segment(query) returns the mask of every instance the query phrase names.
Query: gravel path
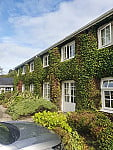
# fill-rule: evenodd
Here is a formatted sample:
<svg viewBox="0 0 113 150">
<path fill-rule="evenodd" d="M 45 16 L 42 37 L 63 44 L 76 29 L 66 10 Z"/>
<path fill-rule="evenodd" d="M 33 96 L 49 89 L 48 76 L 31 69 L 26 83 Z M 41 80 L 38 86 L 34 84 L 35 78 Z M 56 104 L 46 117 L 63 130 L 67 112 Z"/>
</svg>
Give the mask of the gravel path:
<svg viewBox="0 0 113 150">
<path fill-rule="evenodd" d="M 11 121 L 12 120 L 11 116 L 6 113 L 7 108 L 4 108 L 3 105 L 0 105 L 0 121 L 2 122 L 7 121 Z M 19 120 L 24 121 L 32 122 L 33 121 L 32 117 L 27 117 Z"/>
<path fill-rule="evenodd" d="M 0 121 L 11 121 L 12 120 L 10 115 L 7 114 L 6 111 L 7 108 L 4 108 L 1 104 L 0 106 Z"/>
</svg>

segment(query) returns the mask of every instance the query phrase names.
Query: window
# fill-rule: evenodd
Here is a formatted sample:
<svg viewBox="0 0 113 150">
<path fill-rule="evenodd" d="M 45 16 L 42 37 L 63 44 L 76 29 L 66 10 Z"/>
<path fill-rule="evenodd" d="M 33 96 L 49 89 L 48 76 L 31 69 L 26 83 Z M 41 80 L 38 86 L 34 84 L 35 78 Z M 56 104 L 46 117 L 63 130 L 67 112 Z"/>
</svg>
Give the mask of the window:
<svg viewBox="0 0 113 150">
<path fill-rule="evenodd" d="M 73 81 L 65 81 L 63 84 L 63 98 L 65 102 L 68 102 L 75 103 L 75 82 Z"/>
<path fill-rule="evenodd" d="M 32 84 L 30 84 L 30 92 L 33 92 L 34 90 L 34 85 Z"/>
<path fill-rule="evenodd" d="M 17 76 L 19 76 L 19 74 L 20 70 L 18 68 L 17 72 Z"/>
<path fill-rule="evenodd" d="M 101 84 L 101 93 L 102 105 L 102 109 L 107 110 L 113 110 L 113 78 L 105 78 L 107 79 L 102 79 Z"/>
<path fill-rule="evenodd" d="M 111 33 L 111 23 L 110 23 L 105 26 L 100 28 L 99 31 L 98 40 L 99 38 L 99 48 L 105 47 L 110 45 L 112 41 L 112 40 L 111 36 L 112 38 Z"/>
<path fill-rule="evenodd" d="M 48 59 L 49 55 L 44 55 L 43 58 L 43 67 L 45 67 L 49 66 Z"/>
<path fill-rule="evenodd" d="M 30 65 L 30 72 L 33 72 L 34 70 L 34 62 L 31 62 Z"/>
<path fill-rule="evenodd" d="M 22 84 L 22 92 L 26 91 L 25 90 L 25 84 Z"/>
<path fill-rule="evenodd" d="M 49 82 L 45 82 L 43 85 L 43 98 L 48 99 L 46 100 L 50 100 L 50 86 Z"/>
<path fill-rule="evenodd" d="M 7 87 L 6 86 L 5 91 L 11 91 L 13 89 L 11 87 Z"/>
<path fill-rule="evenodd" d="M 23 66 L 22 73 L 23 74 L 27 73 L 26 72 L 26 66 Z"/>
<path fill-rule="evenodd" d="M 75 54 L 75 42 L 72 42 L 66 45 L 61 48 L 61 61 L 64 61 L 68 59 L 74 58 Z"/>
</svg>

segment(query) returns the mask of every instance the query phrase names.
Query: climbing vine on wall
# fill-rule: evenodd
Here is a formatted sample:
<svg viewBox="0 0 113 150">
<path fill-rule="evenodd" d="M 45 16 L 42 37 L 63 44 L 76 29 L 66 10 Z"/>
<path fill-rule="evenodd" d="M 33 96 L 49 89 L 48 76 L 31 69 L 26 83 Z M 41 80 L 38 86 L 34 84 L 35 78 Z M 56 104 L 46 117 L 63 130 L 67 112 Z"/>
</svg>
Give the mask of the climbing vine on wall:
<svg viewBox="0 0 113 150">
<path fill-rule="evenodd" d="M 61 85 L 62 81 L 69 80 L 74 80 L 76 84 L 76 109 L 92 109 L 99 108 L 100 104 L 101 104 L 100 97 L 100 79 L 104 77 L 108 77 L 113 76 L 113 46 L 107 47 L 109 48 L 98 49 L 97 39 L 96 28 L 92 28 L 92 29 L 86 32 L 80 34 L 76 36 L 75 41 L 75 58 L 61 62 L 60 49 L 58 48 L 54 48 L 50 50 L 49 51 L 49 67 L 43 68 L 42 64 L 42 60 L 40 56 L 35 58 L 34 62 L 35 66 L 34 72 L 30 73 L 29 70 L 29 66 L 25 76 L 20 73 L 20 74 L 17 79 L 17 75 L 16 77 L 16 82 L 17 84 L 19 80 L 22 80 L 25 85 L 28 86 L 32 82 L 35 86 L 35 90 L 34 92 L 40 96 L 42 96 L 42 86 L 43 82 L 48 81 L 50 82 L 51 90 L 50 88 L 51 101 L 55 103 L 58 107 L 60 110 L 61 108 Z"/>
</svg>

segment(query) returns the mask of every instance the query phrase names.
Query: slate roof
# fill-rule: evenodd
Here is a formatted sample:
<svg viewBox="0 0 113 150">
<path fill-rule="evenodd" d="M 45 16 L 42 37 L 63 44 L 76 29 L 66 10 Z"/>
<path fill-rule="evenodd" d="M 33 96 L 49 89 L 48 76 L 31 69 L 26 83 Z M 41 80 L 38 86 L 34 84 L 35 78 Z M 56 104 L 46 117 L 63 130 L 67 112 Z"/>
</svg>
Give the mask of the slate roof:
<svg viewBox="0 0 113 150">
<path fill-rule="evenodd" d="M 10 78 L 4 78 L 0 77 L 0 85 L 13 85 L 14 83 L 12 82 L 14 82 L 13 78 L 9 77 Z"/>
</svg>

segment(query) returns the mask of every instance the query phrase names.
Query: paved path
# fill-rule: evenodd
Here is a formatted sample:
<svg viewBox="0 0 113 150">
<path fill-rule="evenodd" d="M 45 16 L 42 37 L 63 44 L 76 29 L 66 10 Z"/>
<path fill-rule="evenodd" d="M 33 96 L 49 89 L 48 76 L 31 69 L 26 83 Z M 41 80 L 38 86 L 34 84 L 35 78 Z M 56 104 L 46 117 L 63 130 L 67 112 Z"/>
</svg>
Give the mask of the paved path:
<svg viewBox="0 0 113 150">
<path fill-rule="evenodd" d="M 0 105 L 0 121 L 11 121 L 12 120 L 11 116 L 6 113 L 7 108 L 4 108 L 3 105 Z M 19 120 L 23 121 L 27 121 L 32 122 L 33 121 L 32 117 L 27 117 Z"/>
<path fill-rule="evenodd" d="M 11 121 L 12 120 L 10 115 L 7 114 L 6 111 L 7 108 L 4 108 L 1 104 L 0 106 L 0 121 Z"/>
</svg>

